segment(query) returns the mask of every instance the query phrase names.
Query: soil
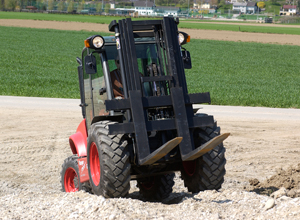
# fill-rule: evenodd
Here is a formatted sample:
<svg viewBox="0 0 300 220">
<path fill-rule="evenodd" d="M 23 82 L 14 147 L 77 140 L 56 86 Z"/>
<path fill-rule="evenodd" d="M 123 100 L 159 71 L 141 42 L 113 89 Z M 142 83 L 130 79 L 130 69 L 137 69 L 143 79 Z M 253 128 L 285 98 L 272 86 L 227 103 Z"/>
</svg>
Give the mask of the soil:
<svg viewBox="0 0 300 220">
<path fill-rule="evenodd" d="M 231 132 L 230 137 L 224 141 L 227 159 L 225 181 L 219 191 L 211 190 L 194 194 L 188 193 L 178 173 L 176 173 L 175 184 L 171 196 L 160 203 L 146 201 L 139 195 L 135 180 L 131 182 L 131 189 L 127 198 L 107 199 L 84 192 L 66 193 L 61 192 L 60 177 L 61 166 L 65 158 L 72 154 L 68 142 L 68 137 L 75 133 L 76 129 L 82 118 L 78 100 L 13 97 L 6 97 L 0 96 L 0 120 L 1 124 L 0 137 L 1 148 L 0 161 L 0 219 L 65 219 L 69 218 L 78 219 L 300 219 L 300 123 L 299 110 L 291 109 L 274 117 L 274 109 L 264 109 L 268 113 L 262 114 L 256 113 L 257 108 L 247 108 L 249 118 L 239 114 L 240 108 L 232 108 L 225 114 L 223 109 L 214 114 L 222 133 Z M 74 23 L 53 22 L 44 22 L 44 27 L 51 28 L 48 24 L 60 24 L 55 28 L 69 29 Z M 23 24 L 35 24 L 40 21 L 27 22 Z M 203 106 L 203 112 L 207 112 L 208 106 Z M 79 28 L 78 24 L 74 24 L 74 28 Z M 95 25 L 99 31 L 101 26 Z"/>
<path fill-rule="evenodd" d="M 183 29 L 179 29 L 190 35 L 192 39 L 206 39 L 215 40 L 230 41 L 253 42 L 281 44 L 296 45 L 300 46 L 300 39 L 299 35 L 273 34 L 256 33 L 238 32 L 227 31 L 207 30 Z M 7 19 L 0 19 L 0 26 L 14 26 L 18 27 L 41 28 L 55 29 L 66 30 L 84 30 L 91 31 L 108 32 L 108 24 L 97 24 L 89 23 L 71 22 L 49 21 L 29 20 Z M 270 26 L 274 26 L 277 24 L 251 24 L 252 25 Z M 242 26 L 250 24 L 246 24 L 240 23 L 242 24 L 234 24 Z M 293 26 L 290 28 L 299 28 L 299 26 Z"/>
<path fill-rule="evenodd" d="M 278 191 L 282 186 L 285 190 L 285 191 L 286 195 L 294 198 L 296 197 L 300 197 L 300 192 L 299 188 L 300 184 L 300 163 L 294 167 L 292 166 L 286 170 L 281 169 L 274 175 L 267 179 L 262 182 L 259 182 L 259 180 L 255 178 L 256 179 L 250 179 L 249 182 L 251 186 L 247 189 L 249 189 L 257 193 L 262 194 L 270 195 L 274 192 Z M 287 189 L 289 190 L 287 192 L 286 189 Z"/>
</svg>

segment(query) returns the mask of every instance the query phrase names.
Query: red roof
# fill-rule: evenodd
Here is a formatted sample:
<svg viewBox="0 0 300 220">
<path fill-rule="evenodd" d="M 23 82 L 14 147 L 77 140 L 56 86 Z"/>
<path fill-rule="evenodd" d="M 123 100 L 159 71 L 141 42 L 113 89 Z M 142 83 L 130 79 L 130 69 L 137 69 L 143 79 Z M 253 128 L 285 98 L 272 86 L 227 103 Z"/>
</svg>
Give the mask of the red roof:
<svg viewBox="0 0 300 220">
<path fill-rule="evenodd" d="M 298 7 L 295 5 L 283 5 L 283 9 L 295 9 Z"/>
<path fill-rule="evenodd" d="M 34 6 L 28 6 L 25 8 L 32 10 L 36 10 L 38 9 Z"/>
</svg>

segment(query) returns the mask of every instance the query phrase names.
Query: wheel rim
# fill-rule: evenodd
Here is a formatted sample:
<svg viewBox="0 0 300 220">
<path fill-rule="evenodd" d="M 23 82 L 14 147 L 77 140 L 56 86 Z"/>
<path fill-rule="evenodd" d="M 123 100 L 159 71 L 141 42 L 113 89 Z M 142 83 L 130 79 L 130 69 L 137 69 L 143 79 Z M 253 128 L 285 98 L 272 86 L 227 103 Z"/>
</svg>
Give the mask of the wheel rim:
<svg viewBox="0 0 300 220">
<path fill-rule="evenodd" d="M 78 177 L 76 172 L 73 168 L 69 167 L 66 171 L 65 173 L 64 180 L 65 191 L 68 192 L 74 192 L 79 190 L 78 187 Z"/>
<path fill-rule="evenodd" d="M 90 147 L 90 166 L 91 177 L 93 182 L 96 186 L 98 186 L 100 182 L 100 172 L 101 174 L 100 167 L 100 163 L 98 150 L 96 144 L 93 142 Z"/>
<path fill-rule="evenodd" d="M 152 189 L 155 184 L 155 177 L 153 177 L 153 179 L 149 181 L 145 182 L 142 182 L 140 183 L 142 187 L 146 190 L 148 190 Z"/>
<path fill-rule="evenodd" d="M 195 172 L 196 168 L 196 161 L 185 161 L 184 163 L 183 161 L 183 166 L 185 173 L 189 176 L 193 176 Z"/>
</svg>

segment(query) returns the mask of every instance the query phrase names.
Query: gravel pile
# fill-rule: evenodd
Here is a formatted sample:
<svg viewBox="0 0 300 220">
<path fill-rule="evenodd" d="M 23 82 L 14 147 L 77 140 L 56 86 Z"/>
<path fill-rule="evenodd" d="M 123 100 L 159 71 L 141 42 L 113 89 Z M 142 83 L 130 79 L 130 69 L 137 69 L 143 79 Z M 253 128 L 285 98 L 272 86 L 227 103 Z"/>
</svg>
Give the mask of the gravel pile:
<svg viewBox="0 0 300 220">
<path fill-rule="evenodd" d="M 246 117 L 240 119 L 236 116 L 236 112 L 246 111 L 247 115 L 254 111 L 258 108 L 238 108 L 238 110 L 220 110 L 231 113 L 218 118 L 218 122 L 224 132 L 228 132 L 232 134 L 225 143 L 227 159 L 225 181 L 220 191 L 207 191 L 196 194 L 188 193 L 177 173 L 172 195 L 162 202 L 147 202 L 139 195 L 136 182 L 132 181 L 128 197 L 120 199 L 108 199 L 83 192 L 71 193 L 61 193 L 60 176 L 61 166 L 65 158 L 69 157 L 71 153 L 67 138 L 74 133 L 75 129 L 81 121 L 80 110 L 73 111 L 68 108 L 59 111 L 57 107 L 63 107 L 66 100 L 31 98 L 16 98 L 8 97 L 7 102 L 2 98 L 0 104 L 10 102 L 14 107 L 17 102 L 19 108 L 4 106 L 0 109 L 0 121 L 3 121 L 0 133 L 1 152 L 0 157 L 0 219 L 128 219 L 209 219 L 300 219 L 300 166 L 294 166 L 299 163 L 300 151 L 299 147 L 300 139 L 300 120 L 293 120 L 300 117 L 293 109 L 284 120 L 276 120 L 283 117 L 286 113 L 275 114 L 276 121 L 269 118 L 273 109 L 267 109 L 268 113 L 268 120 L 256 120 Z M 71 101 L 67 106 L 78 106 L 77 101 Z M 260 117 L 265 117 L 267 113 L 260 113 Z"/>
<path fill-rule="evenodd" d="M 219 192 L 214 190 L 201 192 L 197 194 L 191 194 L 186 191 L 178 174 L 176 174 L 175 184 L 171 196 L 162 202 L 148 202 L 143 200 L 140 196 L 136 187 L 136 182 L 132 180 L 130 193 L 127 198 L 107 199 L 103 197 L 90 194 L 82 191 L 73 193 L 64 193 L 59 191 L 60 187 L 59 183 L 50 185 L 42 185 L 32 184 L 16 185 L 6 182 L 0 182 L 1 189 L 0 194 L 0 219 L 300 219 L 300 198 L 292 198 L 282 195 L 275 198 L 243 190 L 248 184 L 226 179 L 222 189 Z"/>
</svg>

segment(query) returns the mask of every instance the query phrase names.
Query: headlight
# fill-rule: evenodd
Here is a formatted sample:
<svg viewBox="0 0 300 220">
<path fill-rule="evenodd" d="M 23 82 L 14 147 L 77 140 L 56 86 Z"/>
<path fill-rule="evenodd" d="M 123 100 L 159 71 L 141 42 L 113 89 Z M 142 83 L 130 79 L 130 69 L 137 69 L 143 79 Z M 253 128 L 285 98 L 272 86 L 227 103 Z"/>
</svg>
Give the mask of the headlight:
<svg viewBox="0 0 300 220">
<path fill-rule="evenodd" d="M 96 35 L 92 36 L 88 38 L 84 41 L 85 45 L 85 47 L 94 49 L 98 49 L 102 48 L 105 43 L 104 38 L 99 35 Z"/>
<path fill-rule="evenodd" d="M 181 45 L 184 41 L 185 39 L 183 34 L 181 33 L 180 32 L 178 36 L 179 40 L 179 44 Z"/>
<path fill-rule="evenodd" d="M 94 47 L 99 48 L 101 48 L 104 44 L 104 39 L 102 37 L 98 36 L 93 39 L 93 43 Z"/>
<path fill-rule="evenodd" d="M 182 45 L 187 43 L 190 42 L 190 36 L 187 34 L 183 32 L 179 32 L 178 36 L 179 44 Z"/>
</svg>

